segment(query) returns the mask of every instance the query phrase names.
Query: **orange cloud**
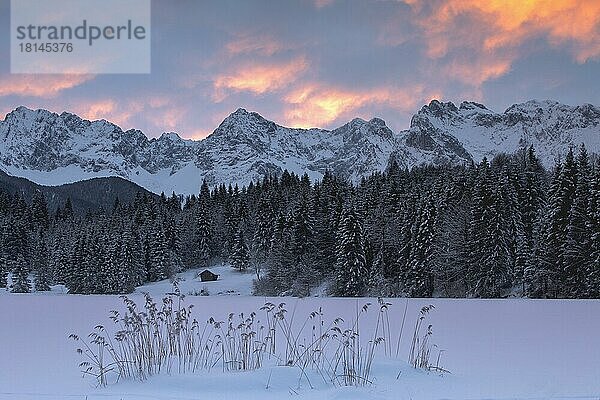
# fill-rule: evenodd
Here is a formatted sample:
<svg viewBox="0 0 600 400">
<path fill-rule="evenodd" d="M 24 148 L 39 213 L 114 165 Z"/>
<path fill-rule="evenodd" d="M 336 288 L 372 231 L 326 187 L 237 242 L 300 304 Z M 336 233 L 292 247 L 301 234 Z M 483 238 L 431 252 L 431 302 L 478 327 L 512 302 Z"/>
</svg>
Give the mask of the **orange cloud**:
<svg viewBox="0 0 600 400">
<path fill-rule="evenodd" d="M 365 90 L 356 90 L 332 87 L 316 84 L 312 84 L 293 90 L 283 99 L 287 104 L 286 110 L 284 114 L 285 122 L 288 126 L 306 128 L 327 125 L 341 118 L 354 117 L 361 108 L 372 105 L 384 105 L 402 111 L 413 111 L 418 102 L 423 100 L 424 89 L 420 86 L 397 90 L 388 88 L 380 88 Z"/>
<path fill-rule="evenodd" d="M 433 5 L 422 0 L 404 1 L 411 5 L 414 12 L 418 14 L 417 23 L 424 31 L 427 42 L 427 54 L 432 58 L 444 57 L 451 48 L 467 46 L 483 52 L 517 47 L 526 40 L 538 37 L 546 38 L 552 46 L 567 45 L 579 63 L 600 56 L 600 2 L 596 0 L 464 0 L 458 1 L 442 0 Z"/>
<path fill-rule="evenodd" d="M 136 101 L 132 101 L 125 103 L 120 103 L 111 99 L 104 99 L 95 101 L 81 101 L 74 104 L 72 111 L 83 118 L 90 120 L 104 119 L 117 125 L 124 129 L 132 128 L 131 123 L 132 118 L 144 110 L 144 104 Z"/>
<path fill-rule="evenodd" d="M 160 127 L 161 130 L 166 131 L 178 131 L 182 122 L 185 113 L 183 109 L 176 107 L 172 107 L 170 108 L 164 109 L 157 112 L 153 112 L 150 120 L 155 126 Z"/>
<path fill-rule="evenodd" d="M 61 75 L 26 75 L 16 74 L 5 76 L 0 79 L 0 97 L 14 95 L 24 97 L 53 97 L 65 90 L 75 87 L 93 79 L 94 75 L 67 74 Z"/>
<path fill-rule="evenodd" d="M 459 59 L 455 59 L 445 66 L 441 68 L 445 75 L 463 83 L 477 87 L 489 80 L 501 77 L 510 71 L 512 63 L 515 60 L 511 57 L 492 57 L 484 55 L 470 59 L 463 58 Z"/>
<path fill-rule="evenodd" d="M 115 101 L 110 100 L 106 100 L 104 101 L 100 101 L 87 105 L 86 109 L 80 115 L 86 119 L 95 120 L 105 118 L 113 113 L 116 107 Z"/>
<path fill-rule="evenodd" d="M 263 64 L 240 66 L 233 72 L 217 76 L 214 80 L 213 85 L 215 92 L 213 97 L 217 101 L 222 101 L 226 96 L 226 91 L 230 90 L 237 91 L 245 91 L 257 94 L 261 94 L 278 90 L 297 80 L 300 74 L 306 71 L 308 67 L 308 63 L 304 57 L 300 57 L 283 64 Z"/>
<path fill-rule="evenodd" d="M 148 111 L 145 119 L 153 123 L 158 127 L 164 130 L 174 129 L 180 120 L 179 115 L 181 114 L 169 98 L 164 96 L 152 96 L 141 100 L 118 101 L 113 99 L 104 99 L 93 101 L 80 101 L 74 104 L 72 110 L 77 114 L 85 119 L 92 120 L 105 119 L 122 127 L 131 128 L 132 119 L 143 112 Z"/>
</svg>

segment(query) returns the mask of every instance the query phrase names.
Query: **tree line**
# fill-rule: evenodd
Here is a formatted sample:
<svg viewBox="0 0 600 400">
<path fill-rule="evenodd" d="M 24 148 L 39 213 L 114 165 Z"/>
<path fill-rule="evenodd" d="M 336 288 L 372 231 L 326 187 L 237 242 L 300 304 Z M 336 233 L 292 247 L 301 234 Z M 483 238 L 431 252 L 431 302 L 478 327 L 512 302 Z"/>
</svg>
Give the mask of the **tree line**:
<svg viewBox="0 0 600 400">
<path fill-rule="evenodd" d="M 139 193 L 131 203 L 121 203 L 117 198 L 112 209 L 76 214 L 69 200 L 56 210 L 49 211 L 43 195 L 38 192 L 28 204 L 20 194 L 0 192 L 0 285 L 16 292 L 42 291 L 63 283 L 71 293 L 130 293 L 137 285 L 173 277 L 178 272 L 190 268 L 204 268 L 224 261 L 239 270 L 255 274 L 254 289 L 255 294 L 306 296 L 319 292 L 337 296 L 485 297 L 598 298 L 600 294 L 600 164 L 593 163 L 583 145 L 575 153 L 572 149 L 550 172 L 543 167 L 531 148 L 464 166 L 419 166 L 410 170 L 401 168 L 392 158 L 386 171 L 375 173 L 355 185 L 327 171 L 319 182 L 285 171 L 279 176 L 270 176 L 243 187 L 220 185 L 211 189 L 204 182 L 198 195 L 155 197 Z"/>
</svg>

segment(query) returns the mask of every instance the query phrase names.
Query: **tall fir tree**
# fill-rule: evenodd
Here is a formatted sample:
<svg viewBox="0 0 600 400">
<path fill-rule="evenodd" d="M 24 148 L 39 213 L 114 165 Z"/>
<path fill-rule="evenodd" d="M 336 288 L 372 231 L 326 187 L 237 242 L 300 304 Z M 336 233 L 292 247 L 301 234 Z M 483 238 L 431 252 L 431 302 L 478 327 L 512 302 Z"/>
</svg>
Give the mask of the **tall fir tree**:
<svg viewBox="0 0 600 400">
<path fill-rule="evenodd" d="M 40 234 L 36 241 L 35 249 L 33 258 L 34 280 L 34 287 L 36 291 L 49 291 L 50 287 L 52 272 L 51 274 L 50 267 L 48 249 L 46 241 L 43 235 Z"/>
<path fill-rule="evenodd" d="M 231 257 L 231 266 L 240 271 L 245 271 L 249 266 L 249 254 L 248 247 L 245 240 L 243 229 L 242 225 L 240 224 L 235 235 L 233 245 Z"/>
<path fill-rule="evenodd" d="M 571 205 L 568 216 L 568 220 L 565 230 L 565 235 L 561 250 L 562 270 L 563 276 L 561 290 L 563 297 L 583 297 L 587 292 L 585 282 L 591 262 L 592 242 L 592 222 L 590 218 L 589 207 L 591 198 L 590 187 L 591 168 L 586 148 L 582 144 L 577 158 L 576 183 Z"/>
<path fill-rule="evenodd" d="M 29 280 L 29 268 L 27 267 L 27 263 L 22 254 L 18 254 L 16 258 L 12 260 L 10 264 L 12 272 L 12 283 L 11 292 L 16 293 L 29 293 L 31 290 L 31 284 Z"/>
<path fill-rule="evenodd" d="M 434 256 L 434 244 L 436 209 L 430 194 L 426 194 L 419 205 L 418 217 L 414 226 L 407 269 L 404 278 L 404 282 L 407 294 L 412 297 L 431 297 L 434 290 L 433 278 Z"/>
<path fill-rule="evenodd" d="M 207 211 L 204 205 L 200 204 L 196 220 L 195 241 L 195 263 L 201 268 L 207 268 L 211 255 L 210 245 L 211 237 L 210 223 Z"/>
<path fill-rule="evenodd" d="M 368 280 L 368 272 L 366 264 L 363 234 L 361 224 L 353 206 L 347 206 L 342 214 L 338 230 L 338 243 L 336 249 L 337 260 L 336 260 L 334 281 L 330 289 L 330 293 L 335 296 L 352 297 L 361 297 L 366 291 L 366 284 Z"/>
<path fill-rule="evenodd" d="M 577 167 L 572 149 L 570 149 L 563 164 L 556 166 L 550 192 L 546 221 L 545 235 L 543 244 L 544 252 L 542 261 L 546 274 L 542 291 L 551 297 L 560 297 L 561 287 L 567 282 L 564 267 L 565 261 L 563 252 L 570 212 L 576 187 Z"/>
</svg>

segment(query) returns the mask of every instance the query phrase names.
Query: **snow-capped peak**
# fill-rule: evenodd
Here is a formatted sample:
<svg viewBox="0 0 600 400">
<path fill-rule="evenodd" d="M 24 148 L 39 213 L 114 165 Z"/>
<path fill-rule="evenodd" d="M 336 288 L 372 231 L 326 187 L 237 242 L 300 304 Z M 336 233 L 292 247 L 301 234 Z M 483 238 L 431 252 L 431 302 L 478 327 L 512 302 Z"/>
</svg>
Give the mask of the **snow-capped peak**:
<svg viewBox="0 0 600 400">
<path fill-rule="evenodd" d="M 442 164 L 447 163 L 459 164 L 492 156 L 500 151 L 511 152 L 532 143 L 543 161 L 549 166 L 571 146 L 584 142 L 591 152 L 600 152 L 600 109 L 592 105 L 570 106 L 551 101 L 530 101 L 512 106 L 499 114 L 478 103 L 465 101 L 457 107 L 454 103 L 433 100 L 414 115 L 409 129 L 394 133 L 381 118 L 364 119 L 356 118 L 334 130 L 286 128 L 242 107 L 232 113 L 205 139 L 200 141 L 186 140 L 173 132 L 164 133 L 159 138 L 149 139 L 139 130 L 124 130 L 105 120 L 89 121 L 69 112 L 56 113 L 19 107 L 7 115 L 4 121 L 0 121 L 0 168 L 12 175 L 22 176 L 43 184 L 60 184 L 98 176 L 123 176 L 154 192 L 196 193 L 204 179 L 211 183 L 245 183 L 269 174 L 280 173 L 286 169 L 318 179 L 328 169 L 354 180 L 386 167 L 391 156 L 405 167 L 426 163 Z"/>
</svg>

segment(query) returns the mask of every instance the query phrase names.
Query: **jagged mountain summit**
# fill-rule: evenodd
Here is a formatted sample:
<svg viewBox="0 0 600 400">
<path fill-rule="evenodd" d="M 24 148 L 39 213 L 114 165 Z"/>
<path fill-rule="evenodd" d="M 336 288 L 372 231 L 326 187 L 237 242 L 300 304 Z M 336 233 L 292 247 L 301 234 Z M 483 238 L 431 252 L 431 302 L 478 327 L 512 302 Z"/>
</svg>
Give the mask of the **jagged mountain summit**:
<svg viewBox="0 0 600 400">
<path fill-rule="evenodd" d="M 392 156 L 401 166 L 408 167 L 423 164 L 462 164 L 501 152 L 512 152 L 533 143 L 544 163 L 549 166 L 572 146 L 584 142 L 591 152 L 600 152 L 600 109 L 588 104 L 575 107 L 548 101 L 532 101 L 511 106 L 504 113 L 496 113 L 477 103 L 465 101 L 458 106 L 434 100 L 414 115 L 408 130 L 393 133 L 379 117 L 367 121 L 357 118 L 334 130 L 287 128 L 240 108 L 225 119 L 210 136 L 200 141 L 186 140 L 173 133 L 166 133 L 157 138 L 148 139 L 140 130 L 124 130 L 105 120 L 89 121 L 69 113 L 58 114 L 48 111 L 19 107 L 0 121 L 0 168 L 11 175 L 27 178 L 39 184 L 58 185 L 95 177 L 119 176 L 128 179 L 153 192 L 197 193 L 201 182 L 243 184 L 271 173 L 280 173 L 285 169 L 319 179 L 327 168 L 354 181 L 385 168 Z"/>
<path fill-rule="evenodd" d="M 577 146 L 584 143 L 590 151 L 598 153 L 600 149 L 600 109 L 592 105 L 571 106 L 552 101 L 540 101 L 532 100 L 524 103 L 512 105 L 502 113 L 495 113 L 481 104 L 473 102 L 462 102 L 458 108 L 452 103 L 444 103 L 433 101 L 421 109 L 412 119 L 409 131 L 416 132 L 426 132 L 433 137 L 449 137 L 457 140 L 473 159 L 480 160 L 485 156 L 489 158 L 501 151 L 511 153 L 518 149 L 532 145 L 546 166 L 550 166 L 563 157 L 570 146 Z"/>
</svg>

